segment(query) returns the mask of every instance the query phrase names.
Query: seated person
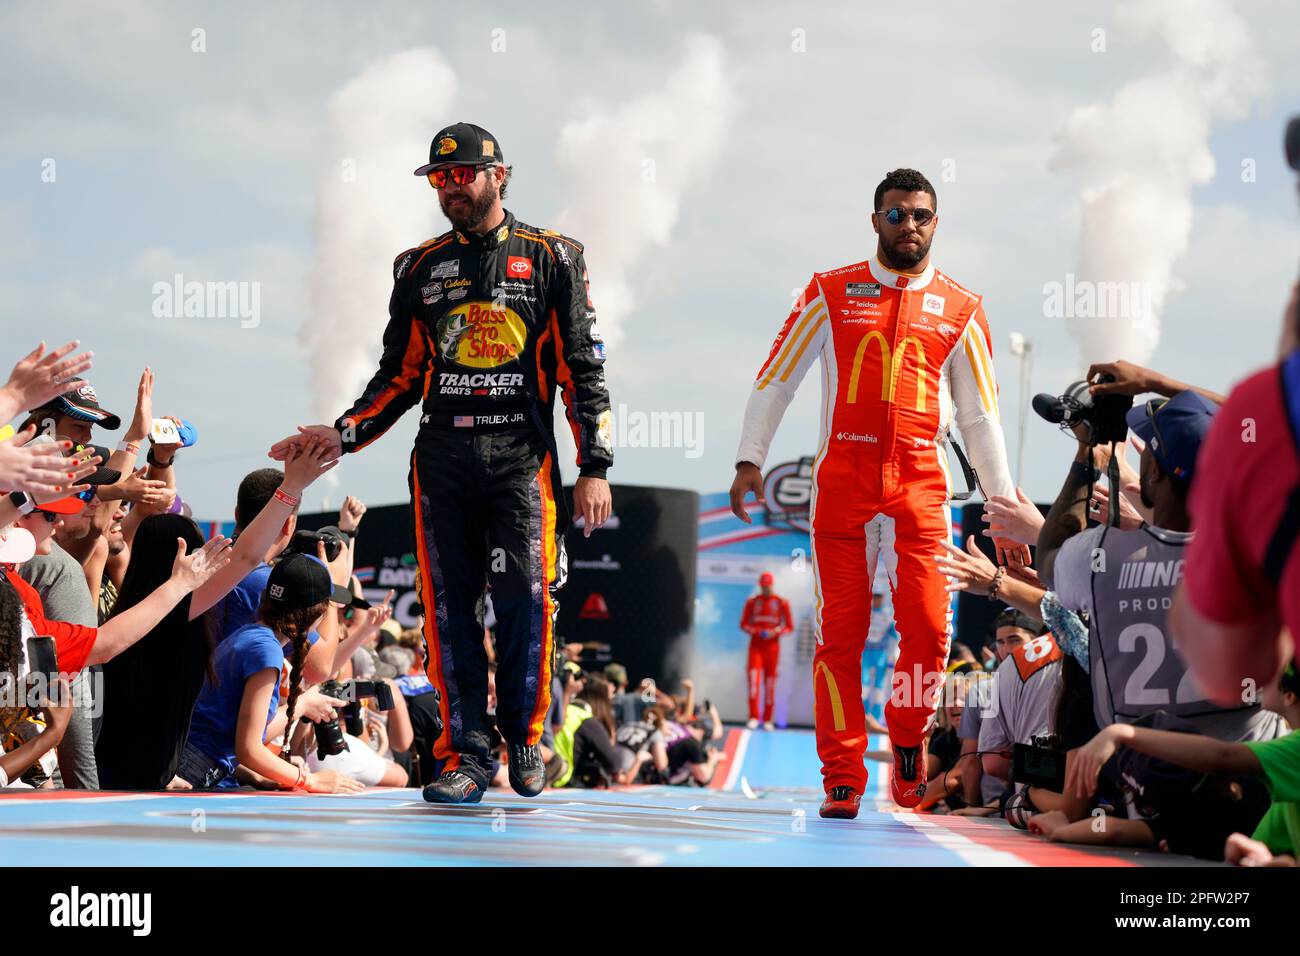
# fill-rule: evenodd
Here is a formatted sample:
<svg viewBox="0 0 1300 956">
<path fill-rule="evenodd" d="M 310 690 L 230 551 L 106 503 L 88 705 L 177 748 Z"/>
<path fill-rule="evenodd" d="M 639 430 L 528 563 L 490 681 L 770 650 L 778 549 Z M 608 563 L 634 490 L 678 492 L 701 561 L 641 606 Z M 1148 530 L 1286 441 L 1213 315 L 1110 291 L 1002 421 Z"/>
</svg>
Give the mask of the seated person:
<svg viewBox="0 0 1300 956">
<path fill-rule="evenodd" d="M 243 769 L 246 780 L 261 788 L 343 793 L 362 789 L 360 782 L 335 770 L 309 772 L 304 764 L 289 761 L 268 747 L 266 740 L 278 735 L 272 723 L 292 729 L 294 718 L 304 716 L 313 721 L 334 719 L 343 701 L 299 688 L 308 635 L 329 610 L 331 601 L 345 606 L 352 598 L 350 590 L 334 585 L 325 566 L 308 555 L 290 554 L 271 570 L 256 621 L 240 629 L 220 643 L 212 659 L 212 673 L 206 678 L 195 708 L 178 775 L 198 790 L 233 785 L 237 765 Z M 277 719 L 282 669 L 291 660 L 288 697 L 284 719 Z"/>
</svg>

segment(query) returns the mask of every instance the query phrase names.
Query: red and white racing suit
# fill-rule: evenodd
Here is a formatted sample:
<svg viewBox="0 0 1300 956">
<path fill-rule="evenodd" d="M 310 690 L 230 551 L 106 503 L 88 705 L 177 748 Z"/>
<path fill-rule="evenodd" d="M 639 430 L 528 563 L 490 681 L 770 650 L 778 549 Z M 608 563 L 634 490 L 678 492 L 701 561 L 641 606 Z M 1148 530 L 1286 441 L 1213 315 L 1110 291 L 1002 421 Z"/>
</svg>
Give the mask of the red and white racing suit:
<svg viewBox="0 0 1300 956">
<path fill-rule="evenodd" d="M 867 744 L 861 693 L 861 661 L 869 624 L 876 551 L 867 526 L 880 513 L 893 519 L 897 568 L 891 578 L 900 644 L 886 720 L 894 745 L 918 746 L 932 722 L 951 639 L 950 599 L 934 559 L 951 535 L 948 505 L 951 487 L 945 440 L 954 418 L 985 494 L 1014 496 L 999 417 L 989 329 L 979 298 L 931 266 L 915 276 L 887 270 L 874 259 L 814 276 L 780 331 L 748 401 L 737 460 L 763 467 L 774 433 L 808 368 L 819 357 L 822 365 L 821 436 L 814 467 L 811 515 L 817 645 L 814 656 L 815 722 L 826 790 L 844 784 L 863 792 L 867 777 L 862 758 Z"/>
<path fill-rule="evenodd" d="M 742 614 L 741 629 L 750 636 L 747 667 L 749 694 L 749 718 L 759 720 L 760 688 L 764 702 L 762 720 L 769 723 L 773 720 L 775 691 L 781 636 L 794 630 L 789 602 L 778 595 L 764 595 L 760 593 L 747 599 Z"/>
</svg>

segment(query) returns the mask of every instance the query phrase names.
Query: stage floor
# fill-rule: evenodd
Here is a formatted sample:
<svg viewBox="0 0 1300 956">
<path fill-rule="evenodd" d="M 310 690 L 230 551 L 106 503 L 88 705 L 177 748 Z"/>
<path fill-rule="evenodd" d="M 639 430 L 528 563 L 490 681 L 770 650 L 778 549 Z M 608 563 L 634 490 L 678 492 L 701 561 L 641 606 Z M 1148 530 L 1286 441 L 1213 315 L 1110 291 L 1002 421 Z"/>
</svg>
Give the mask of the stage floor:
<svg viewBox="0 0 1300 956">
<path fill-rule="evenodd" d="M 900 812 L 880 797 L 883 765 L 869 763 L 874 783 L 857 821 L 826 821 L 816 815 L 821 796 L 811 733 L 804 731 L 753 732 L 732 729 L 726 741 L 729 759 L 712 788 L 642 787 L 606 791 L 560 790 L 527 801 L 509 791 L 492 791 L 479 806 L 449 807 L 426 804 L 415 789 L 383 789 L 345 797 L 242 791 L 230 794 L 158 793 L 143 794 L 7 791 L 0 796 L 0 863 L 25 864 L 38 857 L 77 866 L 372 865 L 674 865 L 1113 866 L 1187 865 L 1196 861 L 1151 852 L 1090 850 L 1053 845 L 998 821 Z"/>
</svg>

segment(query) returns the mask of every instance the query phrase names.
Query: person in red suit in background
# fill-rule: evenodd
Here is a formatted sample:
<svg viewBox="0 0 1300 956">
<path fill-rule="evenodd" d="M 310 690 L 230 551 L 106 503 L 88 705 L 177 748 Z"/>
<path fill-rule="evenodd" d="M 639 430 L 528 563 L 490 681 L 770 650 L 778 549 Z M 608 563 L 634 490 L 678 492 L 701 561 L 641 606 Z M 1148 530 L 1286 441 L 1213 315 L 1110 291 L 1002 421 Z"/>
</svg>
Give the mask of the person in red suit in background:
<svg viewBox="0 0 1300 956">
<path fill-rule="evenodd" d="M 760 687 L 765 683 L 763 718 L 765 730 L 773 730 L 774 699 L 779 655 L 779 637 L 794 630 L 789 602 L 773 592 L 774 576 L 765 571 L 758 580 L 761 593 L 751 596 L 745 603 L 740 628 L 750 635 L 747 670 L 749 685 L 749 712 L 748 729 L 755 729 L 759 722 Z"/>
</svg>

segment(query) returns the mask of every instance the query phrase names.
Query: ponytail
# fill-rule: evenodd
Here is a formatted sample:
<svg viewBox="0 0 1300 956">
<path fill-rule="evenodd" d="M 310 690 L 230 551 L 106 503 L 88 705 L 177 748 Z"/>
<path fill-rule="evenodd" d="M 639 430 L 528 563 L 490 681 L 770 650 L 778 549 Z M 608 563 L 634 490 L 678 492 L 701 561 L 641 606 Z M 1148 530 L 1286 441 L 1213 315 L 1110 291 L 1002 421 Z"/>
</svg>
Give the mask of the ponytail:
<svg viewBox="0 0 1300 956">
<path fill-rule="evenodd" d="M 289 747 L 293 729 L 294 712 L 300 691 L 301 676 L 308 635 L 311 628 L 329 608 L 329 601 L 323 601 L 310 607 L 286 611 L 278 609 L 269 604 L 264 594 L 259 610 L 259 619 L 281 638 L 287 638 L 291 643 L 289 690 L 286 705 L 286 722 L 284 734 L 285 745 L 282 752 L 283 759 L 289 758 Z"/>
</svg>

